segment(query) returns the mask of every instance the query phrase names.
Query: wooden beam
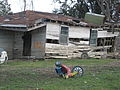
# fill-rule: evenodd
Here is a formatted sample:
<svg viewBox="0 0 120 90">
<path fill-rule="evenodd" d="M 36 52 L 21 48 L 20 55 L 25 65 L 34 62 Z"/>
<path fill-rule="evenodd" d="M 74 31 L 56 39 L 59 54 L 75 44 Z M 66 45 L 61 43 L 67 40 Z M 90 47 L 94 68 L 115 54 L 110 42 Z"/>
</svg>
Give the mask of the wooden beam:
<svg viewBox="0 0 120 90">
<path fill-rule="evenodd" d="M 41 27 L 46 26 L 46 24 L 40 24 L 40 25 L 32 27 L 27 29 L 27 31 L 31 31 Z"/>
</svg>

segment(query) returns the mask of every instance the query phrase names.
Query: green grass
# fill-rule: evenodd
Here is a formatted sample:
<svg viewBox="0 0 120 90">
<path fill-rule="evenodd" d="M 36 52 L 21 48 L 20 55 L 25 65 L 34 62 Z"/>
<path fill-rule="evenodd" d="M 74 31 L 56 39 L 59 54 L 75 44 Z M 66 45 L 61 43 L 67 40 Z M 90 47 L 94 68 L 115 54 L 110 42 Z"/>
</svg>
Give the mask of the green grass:
<svg viewBox="0 0 120 90">
<path fill-rule="evenodd" d="M 97 59 L 79 60 L 81 59 L 65 60 L 61 59 L 63 60 L 55 59 L 57 60 L 53 60 L 37 61 L 36 62 L 30 61 L 15 61 L 9 62 L 0 66 L 0 90 L 120 90 L 120 60 L 111 60 L 107 59 L 105 60 Z M 78 77 L 71 78 L 67 79 L 59 78 L 61 77 L 57 76 L 54 70 L 55 66 L 54 64 L 56 61 L 60 61 L 70 67 L 72 67 L 78 65 L 83 67 L 84 69 L 84 73 L 83 77 L 78 78 Z"/>
</svg>

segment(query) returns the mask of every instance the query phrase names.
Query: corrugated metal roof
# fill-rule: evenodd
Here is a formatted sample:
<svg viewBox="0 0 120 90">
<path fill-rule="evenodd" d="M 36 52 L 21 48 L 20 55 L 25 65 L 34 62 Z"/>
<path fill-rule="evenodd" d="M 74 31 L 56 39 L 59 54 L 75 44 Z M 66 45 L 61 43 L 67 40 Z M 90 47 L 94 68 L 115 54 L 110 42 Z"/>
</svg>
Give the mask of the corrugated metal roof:
<svg viewBox="0 0 120 90">
<path fill-rule="evenodd" d="M 81 23 L 80 22 L 81 20 L 77 18 L 72 17 L 58 14 L 43 12 L 42 12 L 27 10 L 28 11 L 18 12 L 20 13 L 15 13 L 12 15 L 8 15 L 7 17 L 5 16 L 0 16 L 0 22 L 1 26 L 3 23 L 5 27 L 6 26 L 8 25 L 10 27 L 14 26 L 17 27 L 21 27 L 19 26 L 24 27 L 24 26 L 27 27 L 31 27 L 35 25 L 37 20 L 42 19 L 48 20 L 52 20 L 60 22 L 65 22 L 71 24 L 85 26 L 91 26 L 89 27 L 93 26 L 97 26 L 95 24 Z"/>
<path fill-rule="evenodd" d="M 14 15 L 9 15 L 10 18 L 11 19 L 6 21 L 7 18 L 8 20 L 8 18 L 1 16 L 0 17 L 0 23 L 7 24 L 21 24 L 29 26 L 33 25 L 35 22 L 37 20 L 41 18 L 43 18 L 53 20 L 59 21 L 70 22 L 70 20 L 76 20 L 80 21 L 81 20 L 73 17 L 67 16 L 57 14 L 49 13 L 41 12 L 26 10 L 28 11 L 16 13 L 12 14 Z"/>
</svg>

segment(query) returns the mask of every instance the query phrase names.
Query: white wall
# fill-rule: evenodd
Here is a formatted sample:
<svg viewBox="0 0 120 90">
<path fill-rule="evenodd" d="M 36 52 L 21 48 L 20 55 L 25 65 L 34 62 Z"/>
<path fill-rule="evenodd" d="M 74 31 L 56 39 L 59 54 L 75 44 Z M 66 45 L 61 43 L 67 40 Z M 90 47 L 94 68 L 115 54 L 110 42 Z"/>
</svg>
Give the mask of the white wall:
<svg viewBox="0 0 120 90">
<path fill-rule="evenodd" d="M 46 38 L 49 39 L 55 39 L 59 40 L 60 26 L 60 24 L 54 23 L 47 23 L 46 32 Z"/>
<path fill-rule="evenodd" d="M 98 38 L 111 37 L 118 36 L 119 33 L 118 32 L 114 32 L 114 35 L 112 32 L 102 31 L 98 31 Z"/>
<path fill-rule="evenodd" d="M 89 39 L 90 35 L 90 28 L 88 27 L 72 26 L 68 26 L 69 28 L 69 38 L 80 38 Z M 56 39 L 59 40 L 59 35 L 61 27 L 61 24 L 55 23 L 47 23 L 47 27 L 46 30 L 47 28 L 46 34 L 46 38 L 52 39 Z M 111 37 L 117 36 L 119 34 L 115 32 L 113 35 L 112 32 L 102 31 L 98 31 L 98 38 Z"/>
<path fill-rule="evenodd" d="M 90 28 L 85 27 L 71 26 L 70 25 L 69 32 L 69 38 L 87 38 L 88 40 L 90 33 Z"/>
<path fill-rule="evenodd" d="M 69 38 L 89 38 L 90 28 L 77 26 L 68 26 L 69 28 Z M 61 27 L 62 25 L 63 27 L 63 25 L 55 23 L 47 23 L 47 29 L 46 34 L 46 38 L 50 38 L 59 40 L 59 35 Z M 64 26 L 65 26 L 65 25 L 64 24 Z"/>
</svg>

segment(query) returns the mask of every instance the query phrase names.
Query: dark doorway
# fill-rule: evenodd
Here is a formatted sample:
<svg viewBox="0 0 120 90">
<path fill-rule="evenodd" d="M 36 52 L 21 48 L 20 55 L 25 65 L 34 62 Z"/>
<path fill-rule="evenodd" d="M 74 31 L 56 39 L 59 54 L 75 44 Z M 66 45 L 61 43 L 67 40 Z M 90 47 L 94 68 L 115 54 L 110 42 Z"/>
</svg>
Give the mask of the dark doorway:
<svg viewBox="0 0 120 90">
<path fill-rule="evenodd" d="M 23 38 L 22 36 L 23 40 L 23 56 L 31 56 L 31 39 L 32 37 L 31 32 L 25 32 Z"/>
</svg>

